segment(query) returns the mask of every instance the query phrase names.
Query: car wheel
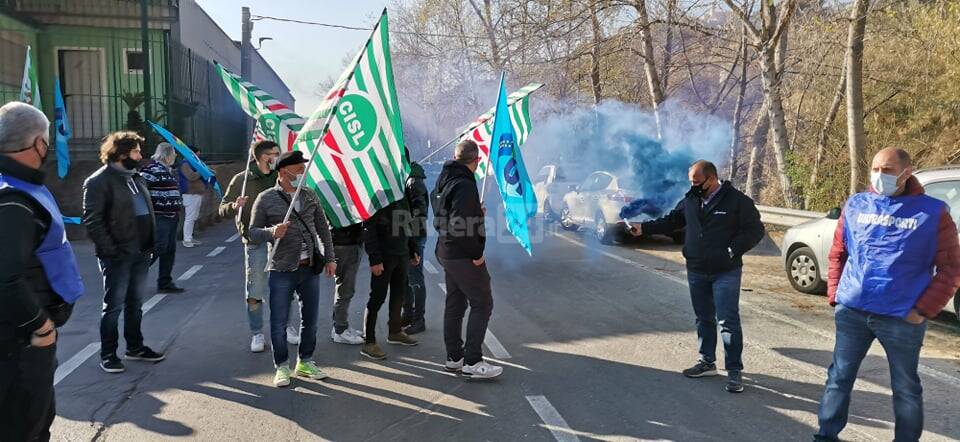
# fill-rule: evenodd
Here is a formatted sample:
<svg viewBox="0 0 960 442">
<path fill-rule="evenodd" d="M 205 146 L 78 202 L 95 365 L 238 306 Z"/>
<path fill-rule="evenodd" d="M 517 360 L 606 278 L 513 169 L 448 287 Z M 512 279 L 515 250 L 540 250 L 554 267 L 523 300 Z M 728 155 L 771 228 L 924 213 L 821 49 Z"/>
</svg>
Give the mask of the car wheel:
<svg viewBox="0 0 960 442">
<path fill-rule="evenodd" d="M 826 282 L 821 278 L 819 270 L 819 265 L 813 252 L 809 247 L 800 247 L 792 252 L 789 256 L 786 263 L 786 269 L 788 278 L 792 286 L 797 290 L 804 293 L 817 294 L 821 294 L 825 292 L 826 288 Z"/>
<path fill-rule="evenodd" d="M 684 244 L 685 236 L 684 237 L 684 232 L 685 231 L 681 230 L 671 234 L 670 237 L 674 243 L 675 244 L 680 245 Z"/>
<path fill-rule="evenodd" d="M 578 230 L 579 226 L 573 222 L 572 215 L 569 206 L 564 205 L 560 215 L 560 224 L 563 229 L 573 231 Z"/>
<path fill-rule="evenodd" d="M 614 232 L 612 230 L 611 225 L 607 224 L 602 214 L 598 213 L 595 218 L 595 224 L 594 229 L 595 237 L 600 244 L 609 245 L 613 243 Z"/>
</svg>

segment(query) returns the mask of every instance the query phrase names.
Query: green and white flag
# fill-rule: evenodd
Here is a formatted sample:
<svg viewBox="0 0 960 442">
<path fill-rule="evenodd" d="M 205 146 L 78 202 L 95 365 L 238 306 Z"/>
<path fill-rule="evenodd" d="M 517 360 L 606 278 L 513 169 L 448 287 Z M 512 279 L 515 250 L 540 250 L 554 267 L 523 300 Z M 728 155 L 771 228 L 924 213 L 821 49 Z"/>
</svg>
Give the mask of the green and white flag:
<svg viewBox="0 0 960 442">
<path fill-rule="evenodd" d="M 255 138 L 273 141 L 287 151 L 292 150 L 298 133 L 305 122 L 303 118 L 281 102 L 253 84 L 228 70 L 218 63 L 214 63 L 217 71 L 229 91 L 244 111 L 248 115 L 256 120 Z"/>
<path fill-rule="evenodd" d="M 32 51 L 32 47 L 28 45 L 27 47 L 19 100 L 32 105 L 38 109 L 42 109 L 36 70 L 36 66 L 33 62 Z"/>
<path fill-rule="evenodd" d="M 307 182 L 319 195 L 327 217 L 334 226 L 341 227 L 358 223 L 370 218 L 375 212 L 404 197 L 404 186 L 409 173 L 409 163 L 405 157 L 401 118 L 391 64 L 387 14 L 385 9 L 370 38 L 329 92 L 320 106 L 310 117 L 299 134 L 294 148 L 308 156 L 317 151 L 307 173 Z M 330 115 L 329 127 L 324 127 Z"/>
<path fill-rule="evenodd" d="M 541 88 L 544 84 L 532 83 L 508 95 L 508 104 L 510 116 L 517 138 L 517 146 L 523 145 L 533 127 L 529 113 L 529 94 Z M 475 174 L 478 179 L 482 179 L 484 174 L 488 173 L 489 144 L 492 136 L 493 128 L 493 117 L 495 113 L 495 107 L 479 117 L 461 135 L 460 140 L 470 139 L 476 142 L 480 151 L 480 164 Z"/>
</svg>

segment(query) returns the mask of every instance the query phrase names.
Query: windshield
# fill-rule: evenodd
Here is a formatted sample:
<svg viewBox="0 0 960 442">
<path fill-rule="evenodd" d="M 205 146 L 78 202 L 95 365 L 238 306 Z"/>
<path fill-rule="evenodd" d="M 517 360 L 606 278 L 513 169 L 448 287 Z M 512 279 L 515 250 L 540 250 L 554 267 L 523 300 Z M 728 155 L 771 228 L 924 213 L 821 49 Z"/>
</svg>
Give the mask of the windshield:
<svg viewBox="0 0 960 442">
<path fill-rule="evenodd" d="M 960 219 L 960 179 L 953 181 L 944 181 L 926 184 L 924 187 L 925 193 L 930 196 L 938 199 L 948 204 L 951 216 L 955 224 L 960 224 L 957 219 Z M 960 226 L 957 230 L 960 231 Z"/>
</svg>

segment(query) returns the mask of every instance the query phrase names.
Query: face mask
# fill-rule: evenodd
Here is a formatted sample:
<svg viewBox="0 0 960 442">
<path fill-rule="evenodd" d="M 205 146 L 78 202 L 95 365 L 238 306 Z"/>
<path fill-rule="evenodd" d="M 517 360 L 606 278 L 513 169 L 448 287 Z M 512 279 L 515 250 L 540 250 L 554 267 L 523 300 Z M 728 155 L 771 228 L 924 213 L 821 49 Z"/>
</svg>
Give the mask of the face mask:
<svg viewBox="0 0 960 442">
<path fill-rule="evenodd" d="M 290 180 L 290 185 L 293 187 L 299 187 L 300 184 L 303 178 L 303 174 L 296 175 L 296 176 Z"/>
<path fill-rule="evenodd" d="M 878 172 L 871 172 L 871 183 L 874 189 L 880 194 L 886 196 L 892 196 L 898 191 L 898 181 L 901 175 L 895 176 Z"/>
<path fill-rule="evenodd" d="M 42 155 L 40 154 L 40 150 L 34 144 L 34 147 L 33 147 L 37 154 L 40 160 L 40 165 L 43 165 L 46 161 L 49 155 L 49 144 L 45 144 L 46 146 L 46 152 Z"/>
<path fill-rule="evenodd" d="M 128 170 L 132 170 L 136 169 L 139 165 L 139 161 L 134 160 L 131 158 L 126 158 L 122 160 L 121 159 L 121 164 L 124 168 Z"/>
<path fill-rule="evenodd" d="M 268 160 L 268 166 L 270 170 L 274 170 L 279 161 L 279 157 L 273 157 Z"/>
<path fill-rule="evenodd" d="M 706 181 L 705 181 L 699 184 L 695 184 L 691 186 L 691 190 L 702 197 L 708 196 L 707 195 Z"/>
</svg>

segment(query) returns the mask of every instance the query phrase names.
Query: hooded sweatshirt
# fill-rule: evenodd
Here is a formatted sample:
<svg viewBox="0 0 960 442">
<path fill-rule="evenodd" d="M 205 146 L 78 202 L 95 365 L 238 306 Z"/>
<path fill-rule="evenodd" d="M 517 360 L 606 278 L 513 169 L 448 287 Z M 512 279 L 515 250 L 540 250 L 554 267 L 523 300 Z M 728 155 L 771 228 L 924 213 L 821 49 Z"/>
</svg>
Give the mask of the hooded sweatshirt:
<svg viewBox="0 0 960 442">
<path fill-rule="evenodd" d="M 436 256 L 441 259 L 479 259 L 483 256 L 485 244 L 485 235 L 484 216 L 474 175 L 465 165 L 455 161 L 448 161 L 444 165 L 431 198 L 434 214 L 434 226 L 438 233 Z"/>
</svg>

